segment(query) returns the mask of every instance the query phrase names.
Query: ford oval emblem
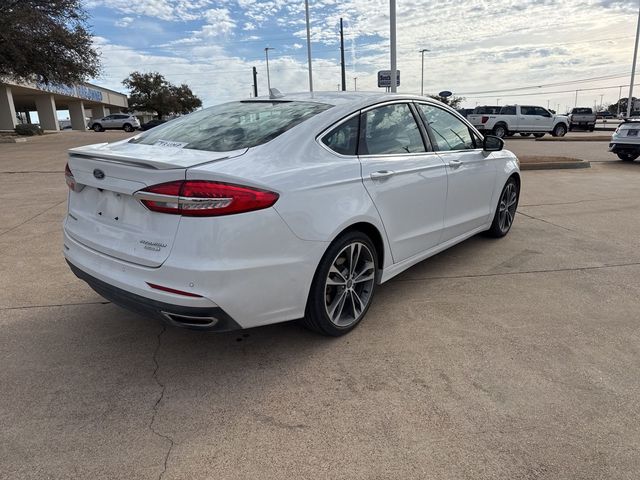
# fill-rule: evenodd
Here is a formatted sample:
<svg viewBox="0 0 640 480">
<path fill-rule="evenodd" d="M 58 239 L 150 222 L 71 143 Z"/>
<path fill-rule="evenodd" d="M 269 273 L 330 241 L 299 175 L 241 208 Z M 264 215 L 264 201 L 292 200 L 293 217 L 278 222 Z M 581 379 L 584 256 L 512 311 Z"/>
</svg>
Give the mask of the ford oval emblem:
<svg viewBox="0 0 640 480">
<path fill-rule="evenodd" d="M 99 169 L 94 169 L 93 172 L 93 176 L 97 179 L 102 180 L 100 179 L 104 179 L 105 175 L 103 171 Z"/>
</svg>

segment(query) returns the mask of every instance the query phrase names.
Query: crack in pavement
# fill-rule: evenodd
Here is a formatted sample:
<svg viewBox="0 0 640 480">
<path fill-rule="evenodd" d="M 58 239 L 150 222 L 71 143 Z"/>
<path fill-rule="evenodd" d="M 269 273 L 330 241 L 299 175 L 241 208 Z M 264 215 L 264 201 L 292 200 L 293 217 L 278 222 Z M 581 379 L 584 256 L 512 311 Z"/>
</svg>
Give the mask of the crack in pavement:
<svg viewBox="0 0 640 480">
<path fill-rule="evenodd" d="M 555 227 L 560 228 L 574 233 L 578 233 L 576 231 L 566 227 L 556 224 L 540 218 L 524 213 L 520 211 L 517 211 L 516 213 L 524 216 L 530 219 L 532 219 L 537 220 Z"/>
<path fill-rule="evenodd" d="M 164 324 L 157 337 L 157 345 L 153 355 L 153 361 L 155 365 L 155 368 L 152 376 L 154 380 L 161 389 L 160 393 L 153 407 L 153 412 L 151 420 L 149 424 L 149 428 L 155 435 L 169 441 L 169 447 L 165 455 L 163 469 L 157 480 L 161 480 L 167 469 L 168 460 L 174 445 L 174 441 L 170 436 L 160 433 L 154 428 L 154 424 L 160 403 L 163 399 L 166 387 L 163 383 L 159 381 L 158 376 L 159 365 L 158 360 L 158 355 L 161 345 L 161 338 L 168 328 Z"/>
<path fill-rule="evenodd" d="M 23 306 L 0 307 L 0 311 L 5 311 L 26 309 L 39 308 L 61 307 L 70 306 L 95 305 L 106 305 L 112 302 L 106 301 L 81 302 L 74 303 L 56 304 L 29 305 Z"/>
<path fill-rule="evenodd" d="M 34 219 L 53 209 L 66 202 L 68 200 L 65 199 L 49 207 L 37 214 L 18 224 L 12 227 L 7 230 L 0 232 L 0 236 L 4 236 L 4 235 L 13 231 L 29 222 Z"/>
<path fill-rule="evenodd" d="M 623 200 L 628 200 L 628 197 L 612 197 L 608 198 L 592 199 L 587 199 L 569 202 L 544 203 L 536 204 L 519 204 L 520 207 L 531 207 L 552 206 L 556 206 L 571 205 L 585 203 L 589 203 L 606 201 Z"/>
<path fill-rule="evenodd" d="M 402 279 L 402 278 L 395 279 L 396 282 L 408 282 L 430 280 L 459 279 L 506 276 L 511 275 L 519 275 L 543 273 L 571 272 L 576 271 L 585 271 L 623 267 L 640 266 L 640 262 L 629 262 L 631 263 L 612 264 L 596 266 L 575 267 L 571 268 L 545 269 L 513 272 L 491 273 L 481 274 L 459 275 L 443 276 L 423 277 Z"/>
</svg>

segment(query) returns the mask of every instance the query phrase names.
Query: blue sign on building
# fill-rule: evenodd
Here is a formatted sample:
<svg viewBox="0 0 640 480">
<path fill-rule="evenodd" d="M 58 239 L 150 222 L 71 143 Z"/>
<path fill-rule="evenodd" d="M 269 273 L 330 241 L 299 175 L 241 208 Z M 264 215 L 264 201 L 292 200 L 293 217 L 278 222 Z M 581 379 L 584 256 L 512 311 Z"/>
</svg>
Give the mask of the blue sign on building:
<svg viewBox="0 0 640 480">
<path fill-rule="evenodd" d="M 72 86 L 60 84 L 53 84 L 37 83 L 36 86 L 38 89 L 52 93 L 68 96 L 77 97 L 88 100 L 100 102 L 103 100 L 103 95 L 101 91 L 82 85 L 76 86 Z"/>
</svg>

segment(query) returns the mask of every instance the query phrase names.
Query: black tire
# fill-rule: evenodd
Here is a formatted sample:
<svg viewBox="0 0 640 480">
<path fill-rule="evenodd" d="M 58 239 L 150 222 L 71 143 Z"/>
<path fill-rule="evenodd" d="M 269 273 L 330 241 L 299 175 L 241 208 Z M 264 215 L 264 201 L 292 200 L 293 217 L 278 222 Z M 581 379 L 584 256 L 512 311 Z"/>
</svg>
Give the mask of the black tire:
<svg viewBox="0 0 640 480">
<path fill-rule="evenodd" d="M 617 152 L 617 155 L 621 161 L 627 161 L 631 162 L 636 160 L 640 155 L 640 153 L 619 152 Z"/>
<path fill-rule="evenodd" d="M 520 133 L 520 136 L 524 137 L 528 137 L 532 134 L 530 133 Z"/>
<path fill-rule="evenodd" d="M 350 231 L 338 238 L 329 246 L 318 266 L 311 287 L 302 324 L 309 329 L 328 336 L 341 336 L 352 330 L 359 324 L 366 314 L 374 295 L 377 281 L 378 261 L 376 248 L 368 236 L 358 231 Z M 352 256 L 355 247 L 359 253 L 353 269 L 346 264 Z M 358 282 L 352 281 L 359 277 L 365 279 Z M 356 305 L 362 307 L 358 313 Z M 330 311 L 335 315 L 331 318 Z M 356 275 L 360 269 L 361 275 Z"/>
<path fill-rule="evenodd" d="M 520 189 L 519 183 L 513 175 L 508 180 L 504 186 L 500 195 L 496 209 L 493 221 L 490 228 L 486 233 L 490 236 L 496 238 L 504 237 L 509 232 L 514 220 L 518 204 Z"/>
<path fill-rule="evenodd" d="M 590 127 L 589 128 L 589 132 L 594 132 L 595 128 L 594 126 Z"/>
<path fill-rule="evenodd" d="M 535 133 L 532 135 L 536 138 L 541 138 L 545 136 L 545 133 Z"/>
<path fill-rule="evenodd" d="M 557 137 L 563 137 L 567 132 L 567 126 L 562 123 L 558 123 L 554 128 L 552 132 L 552 136 Z"/>
<path fill-rule="evenodd" d="M 499 124 L 495 125 L 492 132 L 494 136 L 498 137 L 499 138 L 503 138 L 509 135 L 509 132 L 505 124 Z"/>
<path fill-rule="evenodd" d="M 132 125 L 128 123 L 126 123 L 123 125 L 123 129 L 124 131 L 129 133 L 134 131 L 134 129 Z"/>
<path fill-rule="evenodd" d="M 104 129 L 100 124 L 96 123 L 97 124 L 93 124 L 92 129 L 93 130 L 96 132 L 100 132 L 104 131 Z"/>
</svg>

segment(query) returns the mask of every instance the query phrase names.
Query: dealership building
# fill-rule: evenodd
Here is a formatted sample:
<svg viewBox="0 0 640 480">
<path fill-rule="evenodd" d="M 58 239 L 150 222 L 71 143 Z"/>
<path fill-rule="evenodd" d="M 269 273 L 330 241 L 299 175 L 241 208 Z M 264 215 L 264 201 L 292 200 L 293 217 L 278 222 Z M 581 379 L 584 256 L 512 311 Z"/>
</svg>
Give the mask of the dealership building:
<svg viewBox="0 0 640 480">
<path fill-rule="evenodd" d="M 0 131 L 12 131 L 18 123 L 31 123 L 29 112 L 37 111 L 40 126 L 45 130 L 52 131 L 58 131 L 60 126 L 57 114 L 57 110 L 68 110 L 72 130 L 87 130 L 86 118 L 100 118 L 109 114 L 119 112 L 128 106 L 126 95 L 87 83 L 72 86 L 55 84 L 15 82 L 2 79 L 0 83 Z"/>
</svg>

